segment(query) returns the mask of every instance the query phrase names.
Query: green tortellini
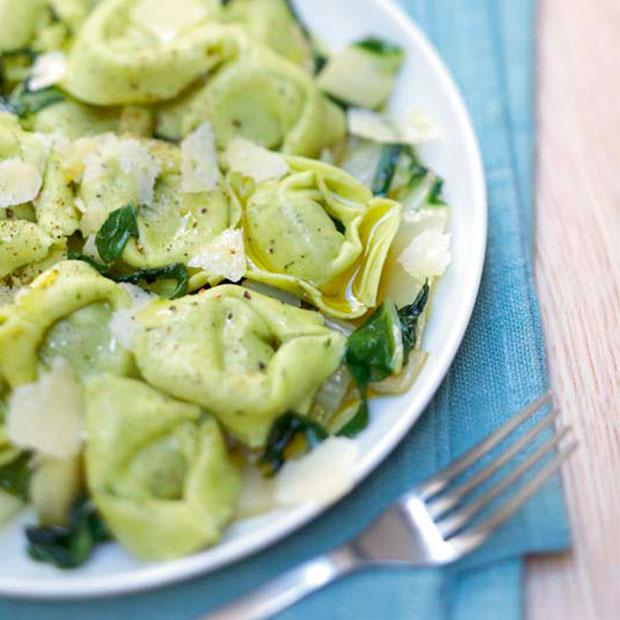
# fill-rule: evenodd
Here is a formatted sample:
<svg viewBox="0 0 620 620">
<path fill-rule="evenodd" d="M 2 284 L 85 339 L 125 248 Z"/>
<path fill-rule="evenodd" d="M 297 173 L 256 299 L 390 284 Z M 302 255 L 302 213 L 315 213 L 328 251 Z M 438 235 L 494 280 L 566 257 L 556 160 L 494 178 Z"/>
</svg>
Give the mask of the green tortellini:
<svg viewBox="0 0 620 620">
<path fill-rule="evenodd" d="M 346 318 L 360 317 L 376 304 L 380 279 L 389 249 L 401 222 L 402 206 L 391 200 L 373 197 L 370 191 L 344 172 L 325 163 L 299 158 L 287 157 L 290 172 L 284 179 L 260 183 L 244 200 L 243 225 L 249 262 L 247 277 L 288 291 L 303 297 L 331 316 Z"/>
<path fill-rule="evenodd" d="M 87 482 L 97 508 L 115 537 L 136 555 L 151 560 L 171 559 L 196 551 L 219 540 L 224 526 L 233 518 L 239 487 L 239 474 L 228 456 L 222 435 L 216 423 L 197 406 L 173 400 L 140 381 L 110 377 L 104 375 L 88 384 L 86 392 L 87 402 L 87 430 L 89 439 L 86 450 Z"/>
<path fill-rule="evenodd" d="M 301 69 L 265 48 L 251 46 L 233 61 L 226 63 L 200 87 L 178 100 L 162 108 L 158 117 L 156 130 L 159 135 L 178 139 L 188 134 L 207 119 L 212 125 L 219 147 L 224 148 L 232 138 L 238 135 L 267 148 L 295 155 L 319 156 L 324 148 L 336 145 L 344 139 L 346 131 L 345 117 L 341 109 L 322 94 L 310 76 Z"/>
<path fill-rule="evenodd" d="M 0 307 L 0 376 L 12 388 L 35 381 L 38 373 L 40 349 L 45 343 L 48 332 L 52 328 L 52 341 L 48 345 L 48 352 L 56 346 L 74 358 L 80 355 L 79 346 L 103 358 L 107 356 L 97 349 L 103 344 L 99 334 L 83 335 L 83 342 L 60 343 L 63 327 L 56 326 L 59 331 L 54 336 L 54 326 L 79 310 L 93 304 L 109 304 L 111 308 L 122 308 L 130 305 L 129 297 L 122 287 L 100 275 L 86 263 L 78 261 L 63 261 L 36 278 L 27 288 L 23 289 L 11 304 Z M 102 363 L 102 367 L 122 365 L 123 361 L 113 360 L 110 353 L 109 363 Z M 86 372 L 84 364 L 76 363 L 77 371 Z M 87 322 L 93 321 L 92 316 Z"/>
<path fill-rule="evenodd" d="M 225 285 L 173 302 L 158 301 L 151 304 L 138 315 L 138 326 L 132 347 L 140 373 L 150 384 L 171 395 L 202 406 L 218 418 L 228 431 L 252 448 L 264 445 L 271 423 L 288 410 L 306 413 L 317 389 L 339 366 L 344 353 L 345 337 L 326 328 L 322 317 L 317 313 L 301 310 L 237 286 Z"/>
<path fill-rule="evenodd" d="M 128 376 L 136 373 L 132 355 L 119 344 L 112 335 L 108 326 L 112 315 L 112 308 L 108 302 L 91 304 L 72 313 L 58 322 L 49 329 L 39 350 L 39 356 L 42 362 L 49 367 L 55 358 L 60 356 L 69 362 L 79 377 L 84 380 L 102 373 L 108 373 L 120 376 Z"/>
<path fill-rule="evenodd" d="M 0 0 L 0 53 L 21 49 L 28 47 L 35 35 L 38 23 L 45 10 L 46 0 Z"/>
<path fill-rule="evenodd" d="M 44 260 L 48 254 L 49 249 L 52 244 L 52 239 L 41 227 L 36 224 L 26 220 L 0 220 L 0 279 L 9 275 L 21 267 Z"/>
<path fill-rule="evenodd" d="M 167 100 L 174 97 L 225 59 L 231 57 L 237 49 L 236 28 L 218 25 L 213 19 L 219 9 L 219 3 L 200 0 L 107 0 L 98 4 L 83 24 L 69 53 L 69 67 L 65 85 L 68 91 L 79 100 L 96 105 L 113 105 L 131 103 L 150 103 Z"/>
<path fill-rule="evenodd" d="M 223 20 L 241 25 L 244 30 L 254 41 L 261 42 L 279 55 L 303 67 L 310 69 L 312 64 L 309 46 L 304 34 L 291 13 L 286 0 L 232 0 L 223 8 Z"/>
</svg>

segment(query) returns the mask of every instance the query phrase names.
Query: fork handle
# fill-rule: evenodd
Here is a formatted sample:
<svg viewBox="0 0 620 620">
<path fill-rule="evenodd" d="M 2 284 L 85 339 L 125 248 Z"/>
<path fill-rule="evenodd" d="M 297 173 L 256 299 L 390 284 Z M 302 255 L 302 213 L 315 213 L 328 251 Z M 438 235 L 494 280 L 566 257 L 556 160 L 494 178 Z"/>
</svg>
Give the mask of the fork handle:
<svg viewBox="0 0 620 620">
<path fill-rule="evenodd" d="M 346 545 L 331 552 L 308 561 L 292 569 L 229 605 L 222 607 L 207 615 L 201 620 L 264 620 L 288 608 L 302 599 L 332 582 L 362 567 L 364 563 L 358 554 L 350 547 Z"/>
</svg>

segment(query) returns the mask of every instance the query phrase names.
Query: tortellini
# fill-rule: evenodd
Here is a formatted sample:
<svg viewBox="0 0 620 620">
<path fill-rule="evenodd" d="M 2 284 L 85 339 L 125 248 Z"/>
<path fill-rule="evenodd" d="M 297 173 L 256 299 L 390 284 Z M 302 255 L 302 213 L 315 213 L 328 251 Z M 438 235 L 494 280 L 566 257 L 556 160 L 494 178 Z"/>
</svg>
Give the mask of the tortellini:
<svg viewBox="0 0 620 620">
<path fill-rule="evenodd" d="M 304 297 L 323 311 L 335 317 L 351 318 L 360 317 L 376 304 L 380 279 L 389 249 L 401 222 L 402 206 L 391 200 L 373 197 L 370 191 L 344 172 L 327 164 L 300 158 L 288 157 L 290 174 L 280 180 L 261 183 L 244 200 L 243 225 L 249 262 L 248 278 L 266 283 Z"/>
<path fill-rule="evenodd" d="M 275 419 L 289 410 L 306 413 L 320 384 L 337 369 L 343 356 L 346 339 L 342 335 L 326 328 L 319 314 L 295 308 L 237 286 L 225 285 L 173 302 L 156 301 L 138 314 L 138 325 L 132 348 L 141 374 L 152 385 L 172 396 L 201 405 L 211 413 L 236 437 L 253 448 L 264 445 L 270 426 Z"/>
<path fill-rule="evenodd" d="M 303 67 L 310 68 L 311 62 L 311 53 L 303 32 L 293 17 L 286 0 L 231 0 L 223 10 L 223 19 L 241 25 L 251 38 L 266 45 L 279 55 Z"/>
<path fill-rule="evenodd" d="M 197 406 L 173 400 L 140 381 L 102 376 L 87 385 L 87 430 L 89 439 L 86 450 L 87 479 L 95 504 L 116 538 L 138 556 L 151 560 L 170 559 L 196 551 L 218 540 L 225 525 L 232 519 L 239 489 L 239 474 L 228 456 L 222 435 L 214 421 Z"/>
<path fill-rule="evenodd" d="M 69 234 L 78 228 L 85 238 L 97 233 L 112 211 L 131 204 L 137 208 L 139 238 L 129 240 L 122 261 L 134 268 L 160 267 L 177 262 L 186 264 L 210 242 L 224 231 L 236 225 L 240 216 L 240 207 L 234 196 L 221 185 L 209 192 L 183 192 L 181 154 L 178 146 L 160 142 L 121 137 L 109 133 L 81 139 L 52 155 L 43 192 L 37 203 L 38 220 L 51 232 L 57 230 L 59 234 Z"/>
<path fill-rule="evenodd" d="M 162 108 L 158 116 L 157 125 L 158 134 L 176 139 L 187 135 L 207 119 L 213 127 L 220 148 L 224 148 L 237 134 L 262 146 L 294 155 L 319 156 L 323 149 L 336 145 L 344 139 L 346 131 L 343 111 L 320 92 L 311 78 L 304 71 L 265 48 L 250 47 L 232 61 L 222 67 L 200 87 L 178 100 Z"/>
<path fill-rule="evenodd" d="M 28 46 L 35 35 L 38 20 L 45 10 L 46 0 L 0 0 L 0 52 L 4 52 L 22 49 Z"/>
<path fill-rule="evenodd" d="M 48 251 L 53 241 L 40 226 L 26 220 L 1 220 L 0 225 L 0 278 L 4 278 L 19 268 L 34 263 L 41 261 L 48 255 Z"/>
<path fill-rule="evenodd" d="M 0 376 L 13 388 L 36 381 L 39 363 L 39 349 L 44 343 L 49 330 L 57 323 L 79 310 L 93 304 L 105 303 L 114 308 L 122 308 L 130 305 L 129 297 L 122 287 L 100 275 L 83 261 L 64 261 L 39 276 L 17 296 L 12 304 L 0 307 Z M 91 336 L 95 353 L 101 342 L 97 343 L 97 336 Z M 67 355 L 71 343 L 65 343 L 61 347 Z M 79 343 L 75 343 L 73 350 L 75 355 L 79 355 Z M 122 360 L 110 364 L 118 367 Z"/>
<path fill-rule="evenodd" d="M 113 105 L 129 103 L 152 103 L 173 98 L 192 83 L 212 69 L 224 59 L 233 56 L 237 46 L 234 33 L 228 33 L 227 27 L 213 23 L 213 17 L 218 3 L 201 0 L 108 0 L 98 4 L 83 24 L 70 52 L 66 86 L 69 92 L 79 100 L 96 105 Z"/>
</svg>

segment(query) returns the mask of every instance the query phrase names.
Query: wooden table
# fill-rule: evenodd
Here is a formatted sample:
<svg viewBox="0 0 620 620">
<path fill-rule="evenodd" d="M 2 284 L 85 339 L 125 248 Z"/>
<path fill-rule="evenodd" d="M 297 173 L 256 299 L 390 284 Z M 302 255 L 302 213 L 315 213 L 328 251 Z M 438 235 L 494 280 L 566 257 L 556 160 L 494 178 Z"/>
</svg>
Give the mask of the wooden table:
<svg viewBox="0 0 620 620">
<path fill-rule="evenodd" d="M 571 554 L 531 560 L 527 581 L 527 618 L 545 620 L 620 620 L 620 0 L 539 0 L 538 67 L 538 133 L 537 236 L 536 271 L 544 321 L 552 384 L 565 422 L 572 425 L 582 447 L 563 473 L 575 546 Z"/>
</svg>

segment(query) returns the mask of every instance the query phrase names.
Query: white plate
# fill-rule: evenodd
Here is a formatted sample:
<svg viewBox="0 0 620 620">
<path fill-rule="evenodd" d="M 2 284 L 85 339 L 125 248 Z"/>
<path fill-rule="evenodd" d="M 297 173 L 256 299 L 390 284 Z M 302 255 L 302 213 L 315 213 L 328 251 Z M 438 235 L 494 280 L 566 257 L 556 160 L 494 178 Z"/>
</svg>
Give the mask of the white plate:
<svg viewBox="0 0 620 620">
<path fill-rule="evenodd" d="M 354 473 L 359 482 L 386 457 L 416 421 L 432 397 L 446 373 L 463 338 L 477 294 L 483 264 L 486 241 L 486 204 L 484 175 L 478 147 L 469 117 L 448 71 L 421 31 L 389 0 L 297 0 L 296 4 L 309 26 L 330 47 L 336 49 L 353 40 L 375 35 L 397 42 L 407 50 L 407 60 L 393 103 L 395 110 L 419 109 L 426 111 L 441 128 L 442 138 L 422 149 L 423 159 L 446 179 L 445 196 L 452 206 L 453 262 L 438 288 L 429 325 L 424 340 L 424 347 L 431 357 L 409 394 L 400 397 L 372 401 L 372 423 L 359 439 L 361 457 Z M 149 564 L 135 560 L 116 545 L 104 545 L 86 566 L 76 571 L 62 572 L 48 566 L 32 562 L 25 556 L 22 526 L 32 520 L 29 515 L 0 532 L 0 594 L 21 597 L 76 598 L 126 593 L 160 586 L 206 573 L 250 554 L 275 542 L 315 518 L 324 508 L 301 508 L 266 515 L 234 526 L 216 547 L 190 557 L 167 563 Z"/>
</svg>

